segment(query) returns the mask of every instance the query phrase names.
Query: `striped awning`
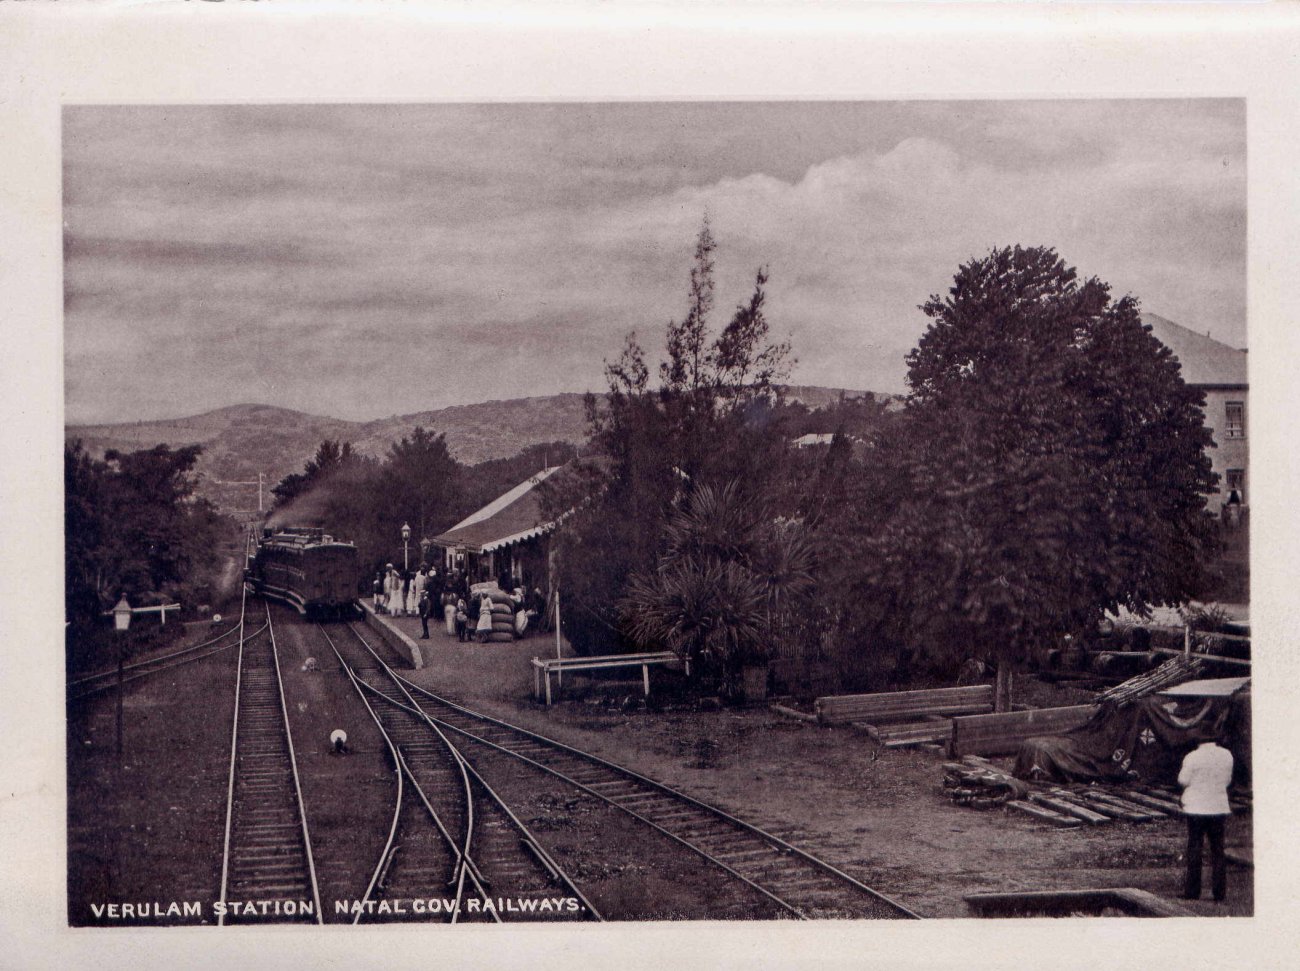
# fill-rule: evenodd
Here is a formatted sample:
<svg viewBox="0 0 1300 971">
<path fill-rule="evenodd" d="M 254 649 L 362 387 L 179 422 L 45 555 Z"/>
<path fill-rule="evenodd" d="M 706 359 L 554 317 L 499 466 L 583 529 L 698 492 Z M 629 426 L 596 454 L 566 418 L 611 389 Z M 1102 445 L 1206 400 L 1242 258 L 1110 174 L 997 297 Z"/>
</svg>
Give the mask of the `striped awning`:
<svg viewBox="0 0 1300 971">
<path fill-rule="evenodd" d="M 442 548 L 462 549 L 477 553 L 486 553 L 540 536 L 552 530 L 556 523 L 543 515 L 536 486 L 558 470 L 559 466 L 547 468 L 496 499 L 431 541 Z"/>
</svg>

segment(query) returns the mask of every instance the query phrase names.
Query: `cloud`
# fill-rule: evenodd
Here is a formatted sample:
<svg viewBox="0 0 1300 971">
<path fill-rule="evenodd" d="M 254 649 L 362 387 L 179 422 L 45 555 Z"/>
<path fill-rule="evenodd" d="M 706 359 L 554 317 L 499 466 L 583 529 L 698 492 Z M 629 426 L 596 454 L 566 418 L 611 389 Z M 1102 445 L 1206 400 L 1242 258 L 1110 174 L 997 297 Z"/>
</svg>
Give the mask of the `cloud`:
<svg viewBox="0 0 1300 971">
<path fill-rule="evenodd" d="M 1054 245 L 1068 262 L 1142 298 L 1148 310 L 1245 345 L 1244 112 L 1239 101 L 723 105 L 541 105 L 127 109 L 77 108 L 65 112 L 66 338 L 70 419 L 181 414 L 238 400 L 257 400 L 352 418 L 601 385 L 601 359 L 615 355 L 630 328 L 652 349 L 668 319 L 684 312 L 691 248 L 706 211 L 719 241 L 717 324 L 748 294 L 756 267 L 770 267 L 769 316 L 777 336 L 792 335 L 799 360 L 796 381 L 891 391 L 903 389 L 903 356 L 926 326 L 916 304 L 945 289 L 959 263 L 1011 242 Z M 168 377 L 145 390 L 105 378 L 161 346 L 170 346 Z"/>
</svg>

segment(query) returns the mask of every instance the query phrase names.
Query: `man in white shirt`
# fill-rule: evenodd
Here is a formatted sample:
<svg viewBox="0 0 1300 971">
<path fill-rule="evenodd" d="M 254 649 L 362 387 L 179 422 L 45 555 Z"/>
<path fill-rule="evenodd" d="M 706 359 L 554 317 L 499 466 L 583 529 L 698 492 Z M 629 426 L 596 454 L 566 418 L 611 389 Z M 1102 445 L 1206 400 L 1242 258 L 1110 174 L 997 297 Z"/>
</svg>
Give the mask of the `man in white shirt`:
<svg viewBox="0 0 1300 971">
<path fill-rule="evenodd" d="M 1224 852 L 1224 823 L 1231 811 L 1227 794 L 1233 771 L 1233 756 L 1211 738 L 1204 738 L 1198 746 L 1184 758 L 1177 782 L 1183 787 L 1182 806 L 1188 823 L 1187 866 L 1184 894 L 1185 899 L 1199 899 L 1201 892 L 1202 860 L 1202 841 L 1207 836 L 1210 847 L 1213 899 L 1219 903 L 1226 897 L 1226 862 Z"/>
</svg>

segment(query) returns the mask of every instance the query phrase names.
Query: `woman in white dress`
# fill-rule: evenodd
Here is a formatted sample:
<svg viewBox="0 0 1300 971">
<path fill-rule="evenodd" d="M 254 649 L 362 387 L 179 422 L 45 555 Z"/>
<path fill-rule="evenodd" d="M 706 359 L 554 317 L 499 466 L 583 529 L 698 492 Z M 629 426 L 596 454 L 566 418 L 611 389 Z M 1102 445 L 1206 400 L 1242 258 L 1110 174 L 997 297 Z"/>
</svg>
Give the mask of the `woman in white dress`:
<svg viewBox="0 0 1300 971">
<path fill-rule="evenodd" d="M 404 611 L 404 603 L 401 574 L 393 568 L 389 573 L 388 584 L 388 595 L 389 613 L 393 616 L 401 616 Z"/>
<path fill-rule="evenodd" d="M 424 589 L 426 579 L 423 566 L 421 566 L 410 580 L 406 600 L 406 610 L 408 614 L 413 616 L 417 614 L 420 597 Z"/>
</svg>

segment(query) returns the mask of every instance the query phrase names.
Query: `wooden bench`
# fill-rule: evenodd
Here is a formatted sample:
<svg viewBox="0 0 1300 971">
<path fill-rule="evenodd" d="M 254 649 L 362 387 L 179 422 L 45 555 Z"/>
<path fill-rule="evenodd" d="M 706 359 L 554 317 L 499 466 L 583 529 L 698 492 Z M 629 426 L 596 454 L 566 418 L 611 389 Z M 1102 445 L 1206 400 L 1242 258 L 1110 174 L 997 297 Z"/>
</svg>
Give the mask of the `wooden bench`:
<svg viewBox="0 0 1300 971">
<path fill-rule="evenodd" d="M 969 755 L 1012 755 L 1018 751 L 1021 743 L 1027 738 L 1062 734 L 1083 725 L 1097 709 L 1095 705 L 1071 706 L 959 717 L 953 718 L 950 751 L 954 756 Z"/>
<path fill-rule="evenodd" d="M 640 666 L 645 697 L 650 695 L 649 667 L 684 661 L 676 653 L 667 651 L 631 654 L 562 658 L 533 658 L 531 662 L 534 670 L 534 698 L 541 701 L 543 695 L 543 682 L 545 703 L 549 706 L 552 702 L 551 675 L 557 673 L 562 684 L 562 675 L 566 672 L 584 672 Z M 690 674 L 689 659 L 684 662 L 686 675 Z"/>
<path fill-rule="evenodd" d="M 953 716 L 991 711 L 993 707 L 993 685 L 983 685 L 852 695 L 829 696 L 816 699 L 814 706 L 818 721 L 825 725 L 863 723 L 877 726 L 893 722 L 914 721 L 930 718 L 949 718 Z"/>
</svg>

